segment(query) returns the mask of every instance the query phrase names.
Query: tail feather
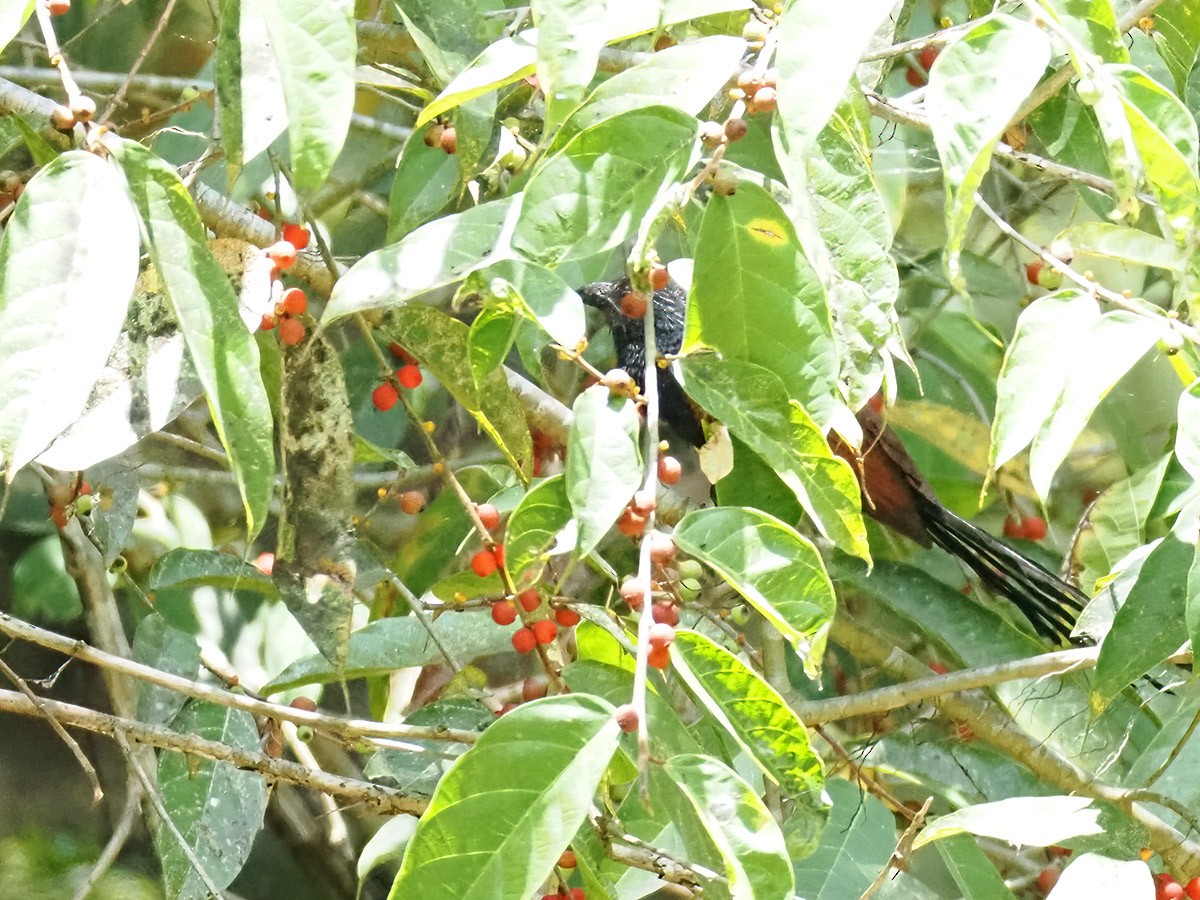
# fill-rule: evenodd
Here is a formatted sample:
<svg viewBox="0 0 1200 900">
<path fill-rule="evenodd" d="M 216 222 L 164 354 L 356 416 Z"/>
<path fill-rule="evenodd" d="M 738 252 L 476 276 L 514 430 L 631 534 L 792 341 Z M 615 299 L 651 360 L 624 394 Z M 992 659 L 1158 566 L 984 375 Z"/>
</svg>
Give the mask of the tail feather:
<svg viewBox="0 0 1200 900">
<path fill-rule="evenodd" d="M 1028 617 L 1039 633 L 1060 642 L 1067 643 L 1079 614 L 1088 601 L 1083 593 L 1039 565 L 1006 546 L 994 537 L 936 504 L 929 503 L 922 513 L 928 533 L 938 545 L 967 564 L 992 592 L 1004 597 L 1014 604 Z"/>
</svg>

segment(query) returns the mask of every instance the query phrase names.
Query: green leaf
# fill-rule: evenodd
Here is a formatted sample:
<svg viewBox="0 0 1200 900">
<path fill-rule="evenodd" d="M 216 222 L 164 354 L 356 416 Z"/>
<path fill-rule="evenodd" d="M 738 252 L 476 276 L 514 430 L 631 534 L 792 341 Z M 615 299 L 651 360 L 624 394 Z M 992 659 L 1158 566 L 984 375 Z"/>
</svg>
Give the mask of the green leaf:
<svg viewBox="0 0 1200 900">
<path fill-rule="evenodd" d="M 66 572 L 61 542 L 57 535 L 49 535 L 33 544 L 20 555 L 12 566 L 11 594 L 14 614 L 22 618 L 49 623 L 66 623 L 76 620 L 83 610 L 76 582 Z"/>
<path fill-rule="evenodd" d="M 684 389 L 703 408 L 758 454 L 788 487 L 821 532 L 845 551 L 869 561 L 870 556 L 861 512 L 862 504 L 857 478 L 847 463 L 833 454 L 822 432 L 799 405 L 788 402 L 783 384 L 773 373 L 750 363 L 697 356 L 680 361 Z"/>
<path fill-rule="evenodd" d="M 398 309 L 387 321 L 389 335 L 421 361 L 421 365 L 431 371 L 460 404 L 468 410 L 482 429 L 507 457 L 511 466 L 518 472 L 528 471 L 532 464 L 532 445 L 524 411 L 501 370 L 492 370 L 477 388 L 471 363 L 468 326 L 436 309 L 418 304 L 411 304 Z"/>
<path fill-rule="evenodd" d="M 1076 256 L 1083 255 L 1119 260 L 1137 265 L 1159 267 L 1177 273 L 1183 272 L 1186 262 L 1179 248 L 1171 242 L 1160 237 L 1137 229 L 1105 222 L 1085 222 L 1070 227 L 1060 234 L 1059 238 L 1068 242 L 1074 250 Z"/>
<path fill-rule="evenodd" d="M 37 0 L 7 0 L 0 9 L 0 48 L 6 47 L 22 28 L 25 22 L 33 13 Z"/>
<path fill-rule="evenodd" d="M 198 375 L 204 387 L 217 434 L 227 454 L 244 507 L 248 533 L 253 537 L 263 528 L 274 484 L 273 422 L 270 406 L 260 373 L 257 343 L 240 317 L 237 298 L 227 276 L 209 251 L 199 213 L 177 174 L 161 159 L 134 142 L 122 141 L 114 153 L 125 173 L 148 240 L 151 255 L 181 328 Z"/>
<path fill-rule="evenodd" d="M 616 747 L 619 732 L 610 704 L 584 694 L 551 697 L 520 706 L 494 723 L 441 781 L 409 845 L 389 898 L 395 899 L 444 895 L 459 897 L 483 896 L 530 897 L 551 872 L 585 816 Z"/>
<path fill-rule="evenodd" d="M 477 268 L 510 256 L 506 233 L 519 208 L 519 196 L 494 201 L 434 220 L 413 231 L 398 242 L 363 256 L 337 283 L 322 318 L 322 325 L 326 326 L 343 317 L 368 310 L 400 307 L 425 292 L 460 280 Z"/>
<path fill-rule="evenodd" d="M 549 135 L 582 101 L 585 93 L 595 74 L 600 52 L 608 39 L 602 26 L 607 13 L 606 5 L 584 0 L 532 0 L 531 9 L 537 30 L 537 72 L 539 84 L 546 98 L 545 128 Z"/>
<path fill-rule="evenodd" d="M 1196 547 L 1194 539 L 1189 541 L 1181 534 L 1172 533 L 1157 543 L 1141 565 L 1136 580 L 1114 618 L 1111 629 L 1103 641 L 1097 663 L 1092 703 L 1095 708 L 1102 709 L 1127 686 L 1179 648 L 1186 639 L 1185 627 L 1186 613 L 1196 586 L 1189 574 L 1195 565 Z"/>
<path fill-rule="evenodd" d="M 794 878 L 783 836 L 775 820 L 754 791 L 738 775 L 715 759 L 697 755 L 681 755 L 668 760 L 665 769 L 691 803 L 713 842 L 717 845 L 725 862 L 726 876 L 731 895 L 739 900 L 746 900 L 788 897 L 793 892 Z"/>
<path fill-rule="evenodd" d="M 963 833 L 942 838 L 936 845 L 944 863 L 962 892 L 964 900 L 1013 900 L 1013 895 L 989 858 L 972 838 Z"/>
<path fill-rule="evenodd" d="M 263 574 L 251 564 L 233 555 L 211 550 L 176 548 L 159 557 L 150 573 L 149 588 L 153 590 L 207 586 L 230 590 L 247 590 L 272 598 L 277 597 L 278 593 L 271 578 Z"/>
<path fill-rule="evenodd" d="M 1088 853 L 1076 857 L 1063 872 L 1054 889 L 1065 898 L 1086 897 L 1090 900 L 1126 900 L 1133 897 L 1151 897 L 1154 885 L 1149 868 L 1145 862 L 1136 859 L 1120 860 L 1096 853 Z"/>
<path fill-rule="evenodd" d="M 525 190 L 525 198 L 512 240 L 517 249 L 530 259 L 550 265 L 597 254 L 627 241 L 661 194 L 685 175 L 696 152 L 698 126 L 694 118 L 668 106 L 652 106 L 623 113 L 580 132 L 562 150 L 550 156 L 535 170 Z"/>
<path fill-rule="evenodd" d="M 351 634 L 342 672 L 321 654 L 313 654 L 294 662 L 262 689 L 264 694 L 274 694 L 310 684 L 323 684 L 337 681 L 342 674 L 347 679 L 385 675 L 400 668 L 425 666 L 443 660 L 442 653 L 418 619 L 408 616 L 382 619 L 372 622 Z M 431 629 L 447 651 L 464 664 L 482 656 L 511 650 L 510 634 L 496 627 L 485 612 L 448 612 L 432 622 Z"/>
<path fill-rule="evenodd" d="M 456 742 L 425 740 L 409 740 L 405 749 L 382 749 L 374 754 L 364 767 L 364 775 L 374 780 L 389 779 L 403 792 L 430 795 L 435 791 L 437 784 L 461 755 L 468 750 L 470 745 Z M 478 700 L 457 698 L 439 700 L 413 712 L 404 719 L 406 725 L 470 731 L 481 733 L 495 721 L 495 714 Z"/>
<path fill-rule="evenodd" d="M 914 840 L 914 850 L 954 834 L 966 833 L 993 838 L 1018 845 L 1045 846 L 1059 844 L 1074 837 L 1097 834 L 1102 830 L 1098 822 L 1099 808 L 1092 805 L 1092 798 L 1068 796 L 1017 797 L 969 807 L 931 820 Z"/>
<path fill-rule="evenodd" d="M 736 70 L 746 47 L 744 39 L 727 35 L 713 35 L 688 41 L 655 53 L 646 61 L 620 72 L 598 85 L 582 106 L 571 115 L 554 136 L 550 149 L 558 150 L 578 133 L 603 121 L 631 110 L 652 106 L 670 106 L 692 116 L 700 115 Z"/>
<path fill-rule="evenodd" d="M 1178 95 L 1184 97 L 1190 75 L 1194 68 L 1200 51 L 1200 10 L 1189 0 L 1167 0 L 1155 10 L 1155 25 L 1152 34 L 1157 51 L 1173 77 Z"/>
<path fill-rule="evenodd" d="M 824 783 L 824 768 L 819 756 L 811 749 L 805 727 L 777 691 L 734 655 L 699 633 L 677 629 L 672 652 L 679 672 L 695 696 L 735 739 L 747 754 L 789 798 L 801 800 L 808 809 L 804 814 L 816 814 L 815 831 L 823 824 L 825 807 L 820 797 Z"/>
<path fill-rule="evenodd" d="M 166 810 L 210 879 L 222 890 L 238 875 L 250 854 L 266 808 L 266 786 L 261 774 L 239 770 L 230 764 L 162 750 L 159 755 L 157 787 Z M 172 723 L 172 730 L 251 751 L 260 750 L 260 738 L 252 716 L 245 712 L 192 701 Z M 210 894 L 173 835 L 160 823 L 154 832 L 155 845 L 162 868 L 167 895 L 180 900 L 202 900 Z"/>
<path fill-rule="evenodd" d="M 520 583 L 523 575 L 529 583 L 538 580 L 551 551 L 558 542 L 558 535 L 572 523 L 572 508 L 568 499 L 565 477 L 558 475 L 544 480 L 530 488 L 511 515 L 505 528 L 505 564 L 514 582 Z"/>
<path fill-rule="evenodd" d="M 439 82 L 446 83 L 469 65 L 470 61 L 489 45 L 500 38 L 508 21 L 504 3 L 499 0 L 466 0 L 450 5 L 440 0 L 405 0 L 404 4 L 397 4 L 393 7 L 403 20 L 407 30 L 419 49 L 424 62 L 432 71 Z"/>
<path fill-rule="evenodd" d="M 855 5 L 854 14 L 848 17 L 840 6 L 816 0 L 794 0 L 786 8 L 777 28 L 778 46 L 776 61 L 779 71 L 779 114 L 788 137 L 790 151 L 800 157 L 805 156 L 846 92 L 864 49 L 894 5 L 890 0 L 873 0 Z"/>
<path fill-rule="evenodd" d="M 584 556 L 591 551 L 609 530 L 642 482 L 643 472 L 638 440 L 640 425 L 635 407 L 631 400 L 612 396 L 604 386 L 596 385 L 581 393 L 573 405 L 574 418 L 568 435 L 566 481 L 566 491 L 579 528 L 578 552 Z"/>
<path fill-rule="evenodd" d="M 776 200 L 763 187 L 743 181 L 733 196 L 712 196 L 707 203 L 696 245 L 693 284 L 689 296 L 683 352 L 707 346 L 728 358 L 747 361 L 769 370 L 783 381 L 788 397 L 801 403 L 820 427 L 827 427 L 832 416 L 838 362 L 829 310 L 821 283 L 806 259 L 793 226 Z"/>
<path fill-rule="evenodd" d="M 834 778 L 826 786 L 833 803 L 829 823 L 821 836 L 820 843 L 815 852 L 805 858 L 795 860 L 796 893 L 807 900 L 843 900 L 861 895 L 871 884 L 890 859 L 896 843 L 895 825 L 892 814 L 882 802 L 853 782 Z"/>
<path fill-rule="evenodd" d="M 577 293 L 555 272 L 542 266 L 516 259 L 503 261 L 474 273 L 468 278 L 464 289 L 497 296 L 510 296 L 518 305 L 522 313 L 538 324 L 554 341 L 567 348 L 575 349 L 586 336 L 586 319 L 582 302 Z"/>
<path fill-rule="evenodd" d="M 421 128 L 442 114 L 472 99 L 533 74 L 537 64 L 537 30 L 528 29 L 510 37 L 504 37 L 488 46 L 439 93 L 437 97 L 422 109 L 414 127 Z"/>
<path fill-rule="evenodd" d="M 1119 63 L 1128 62 L 1129 54 L 1118 28 L 1112 3 L 1107 0 L 1042 0 L 1042 4 L 1078 45 L 1105 62 Z"/>
<path fill-rule="evenodd" d="M 127 196 L 118 171 L 95 154 L 74 150 L 56 158 L 31 178 L 5 228 L 0 253 L 0 459 L 8 481 L 80 415 L 118 337 L 138 273 L 139 239 L 137 218 Z"/>
<path fill-rule="evenodd" d="M 1178 402 L 1177 429 L 1175 443 L 1175 457 L 1193 479 L 1200 482 L 1200 380 L 1196 380 L 1181 394 Z"/>
<path fill-rule="evenodd" d="M 837 604 L 833 588 L 820 557 L 814 546 L 785 523 L 755 509 L 719 507 L 689 512 L 675 529 L 674 538 L 680 550 L 710 566 L 769 621 L 797 651 L 810 674 L 819 670 L 830 625 Z"/>
<path fill-rule="evenodd" d="M 132 647 L 134 660 L 155 669 L 191 680 L 196 678 L 200 669 L 200 648 L 194 636 L 173 628 L 158 614 L 151 614 L 142 619 L 137 628 Z M 187 701 L 187 697 L 177 691 L 146 682 L 137 682 L 137 720 L 149 724 L 164 725 L 172 721 Z"/>
<path fill-rule="evenodd" d="M 270 40 L 270 46 L 281 75 L 283 92 L 287 112 L 293 183 L 300 191 L 313 191 L 325 182 L 341 150 L 347 135 L 353 110 L 356 43 L 354 25 L 350 5 L 318 0 L 265 0 L 260 6 Z"/>
<path fill-rule="evenodd" d="M 263 10 L 260 5 L 239 0 L 221 0 L 214 73 L 221 130 L 221 142 L 228 164 L 230 185 L 236 180 L 246 160 L 253 159 L 269 147 L 288 126 L 282 75 L 272 52 Z"/>
<path fill-rule="evenodd" d="M 429 147 L 415 134 L 405 145 L 400 157 L 389 195 L 387 243 L 394 244 L 439 213 L 456 197 L 460 189 L 459 165 L 455 156 L 444 152 L 439 146 Z"/>
<path fill-rule="evenodd" d="M 489 305 L 472 320 L 468 332 L 468 359 L 476 386 L 481 387 L 488 377 L 502 365 L 512 346 L 519 322 L 509 306 Z"/>
<path fill-rule="evenodd" d="M 992 151 L 1019 107 L 1039 81 L 1050 58 L 1050 43 L 1044 31 L 1029 23 L 996 13 L 980 22 L 959 39 L 944 49 L 931 69 L 925 104 L 935 143 L 943 167 L 946 189 L 947 236 L 945 257 L 948 275 L 957 289 L 966 291 L 961 256 L 971 214 L 976 207 L 975 194 L 991 164 Z"/>
</svg>

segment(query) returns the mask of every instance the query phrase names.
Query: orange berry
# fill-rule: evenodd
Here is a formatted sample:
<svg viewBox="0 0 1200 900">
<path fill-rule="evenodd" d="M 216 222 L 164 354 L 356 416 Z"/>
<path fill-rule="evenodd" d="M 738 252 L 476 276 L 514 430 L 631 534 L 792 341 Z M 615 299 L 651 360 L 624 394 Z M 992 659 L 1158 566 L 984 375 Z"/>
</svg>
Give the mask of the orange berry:
<svg viewBox="0 0 1200 900">
<path fill-rule="evenodd" d="M 614 717 L 616 720 L 621 731 L 627 733 L 631 733 L 637 730 L 639 723 L 639 716 L 636 709 L 630 704 L 624 704 L 616 709 Z"/>
<path fill-rule="evenodd" d="M 503 544 L 497 544 L 493 551 L 499 567 L 505 567 L 505 549 Z"/>
<path fill-rule="evenodd" d="M 669 601 L 660 601 L 652 604 L 652 617 L 655 623 L 665 624 L 671 626 L 678 624 L 679 619 L 677 606 Z"/>
<path fill-rule="evenodd" d="M 253 564 L 256 569 L 263 575 L 268 576 L 272 575 L 275 558 L 275 554 L 269 551 L 265 551 L 257 556 Z"/>
<path fill-rule="evenodd" d="M 403 512 L 409 515 L 415 515 L 421 513 L 425 507 L 426 503 L 425 496 L 419 491 L 414 490 L 405 492 L 401 495 L 400 501 L 400 505 Z M 393 403 L 396 401 L 393 396 Z M 393 389 L 393 395 L 396 395 Z"/>
<path fill-rule="evenodd" d="M 578 624 L 581 620 L 581 616 L 572 609 L 565 607 L 561 607 L 555 610 L 555 619 L 558 624 L 565 628 L 571 628 Z"/>
<path fill-rule="evenodd" d="M 305 327 L 301 321 L 289 317 L 278 324 L 279 339 L 282 343 L 291 346 L 296 346 L 304 339 L 306 331 Z"/>
<path fill-rule="evenodd" d="M 1047 525 L 1044 519 L 1038 516 L 1030 516 L 1023 519 L 1023 535 L 1027 540 L 1036 541 L 1042 540 L 1047 535 Z"/>
<path fill-rule="evenodd" d="M 286 240 L 281 240 L 268 247 L 264 252 L 278 270 L 286 270 L 296 263 L 297 255 L 296 247 Z"/>
<path fill-rule="evenodd" d="M 69 521 L 69 516 L 65 506 L 57 505 L 52 505 L 50 508 L 49 517 L 60 530 L 66 528 Z"/>
<path fill-rule="evenodd" d="M 274 316 L 269 314 L 263 314 L 260 325 L 260 330 L 267 331 L 273 330 L 276 326 L 276 320 Z"/>
<path fill-rule="evenodd" d="M 503 704 L 495 713 L 497 718 L 506 714 L 517 708 L 519 704 L 511 702 Z"/>
<path fill-rule="evenodd" d="M 665 646 L 656 647 L 652 646 L 647 654 L 647 662 L 650 667 L 662 670 L 669 666 L 670 658 L 669 648 Z"/>
<path fill-rule="evenodd" d="M 675 641 L 675 631 L 672 625 L 661 622 L 657 622 L 651 626 L 648 639 L 651 647 L 668 647 Z"/>
<path fill-rule="evenodd" d="M 748 126 L 744 118 L 734 118 L 727 121 L 724 126 L 724 134 L 727 140 L 732 143 L 740 140 L 745 137 L 748 130 Z"/>
<path fill-rule="evenodd" d="M 1022 519 L 1009 516 L 1005 520 L 1003 526 L 1003 533 L 1006 537 L 1015 538 L 1024 538 L 1025 531 Z"/>
<path fill-rule="evenodd" d="M 567 893 L 567 900 L 586 900 L 586 895 L 584 890 L 579 887 L 572 887 Z"/>
<path fill-rule="evenodd" d="M 398 400 L 398 393 L 391 383 L 385 382 L 375 388 L 372 394 L 372 402 L 378 410 L 386 412 L 392 408 Z"/>
<path fill-rule="evenodd" d="M 305 292 L 298 288 L 289 288 L 282 293 L 281 304 L 284 313 L 288 315 L 301 315 L 305 313 L 307 308 L 307 298 Z"/>
<path fill-rule="evenodd" d="M 456 129 L 452 126 L 444 128 L 440 136 L 439 143 L 442 150 L 448 154 L 452 155 L 456 153 L 457 147 L 457 142 Z"/>
<path fill-rule="evenodd" d="M 924 86 L 927 82 L 926 75 L 914 67 L 909 66 L 906 71 L 906 80 L 909 85 L 915 87 L 919 87 Z"/>
<path fill-rule="evenodd" d="M 512 645 L 516 651 L 523 654 L 531 652 L 538 642 L 534 632 L 528 628 L 523 627 L 514 633 L 512 637 Z"/>
<path fill-rule="evenodd" d="M 1025 273 L 1028 282 L 1033 285 L 1038 285 L 1041 272 L 1044 267 L 1044 262 L 1040 259 L 1028 263 L 1025 267 Z"/>
<path fill-rule="evenodd" d="M 630 508 L 634 514 L 645 517 L 656 508 L 656 498 L 653 491 L 643 489 L 635 493 L 630 504 Z"/>
<path fill-rule="evenodd" d="M 938 49 L 934 47 L 926 47 L 920 51 L 918 58 L 918 62 L 926 71 L 930 70 L 939 53 Z"/>
<path fill-rule="evenodd" d="M 568 849 L 563 851 L 557 864 L 559 867 L 568 869 L 575 868 L 577 864 L 576 856 L 572 850 Z"/>
<path fill-rule="evenodd" d="M 928 664 L 928 666 L 935 674 L 944 675 L 948 672 L 946 666 L 939 662 L 933 661 Z"/>
<path fill-rule="evenodd" d="M 1061 870 L 1053 866 L 1049 866 L 1044 868 L 1039 872 L 1037 880 L 1038 886 L 1041 891 L 1048 894 L 1054 887 L 1057 883 L 1061 875 Z"/>
<path fill-rule="evenodd" d="M 58 16 L 66 14 L 70 10 L 71 6 L 70 0 L 49 0 L 47 7 L 51 16 Z"/>
<path fill-rule="evenodd" d="M 527 612 L 532 612 L 540 606 L 541 602 L 541 597 L 536 589 L 530 588 L 520 593 L 517 598 L 522 608 Z"/>
<path fill-rule="evenodd" d="M 663 456 L 659 458 L 658 467 L 658 477 L 661 483 L 665 485 L 673 485 L 679 482 L 682 472 L 682 467 L 678 460 L 671 456 Z"/>
<path fill-rule="evenodd" d="M 881 393 L 876 393 L 867 401 L 867 406 L 875 412 L 880 414 L 883 412 L 884 402 L 883 397 Z"/>
<path fill-rule="evenodd" d="M 1200 900 L 1200 876 L 1196 876 L 1191 879 L 1184 888 L 1185 894 L 1190 900 Z"/>
<path fill-rule="evenodd" d="M 295 709 L 311 712 L 316 712 L 318 707 L 316 703 L 310 698 L 302 696 L 293 699 L 289 705 Z"/>
<path fill-rule="evenodd" d="M 486 502 L 485 504 L 476 504 L 475 510 L 485 529 L 489 531 L 495 530 L 500 525 L 500 516 L 499 512 L 495 506 Z"/>
<path fill-rule="evenodd" d="M 473 571 L 481 578 L 486 578 L 496 571 L 498 565 L 496 557 L 492 550 L 484 549 L 477 552 L 472 558 L 470 565 Z"/>
<path fill-rule="evenodd" d="M 658 565 L 667 565 L 675 560 L 677 553 L 677 548 L 673 538 L 663 532 L 653 531 L 647 536 L 650 543 L 650 555 L 651 561 Z"/>
<path fill-rule="evenodd" d="M 548 692 L 548 686 L 547 682 L 544 678 L 530 677 L 523 682 L 522 689 L 522 698 L 524 702 L 529 702 L 546 696 Z"/>
<path fill-rule="evenodd" d="M 56 130 L 65 132 L 72 130 L 77 123 L 76 117 L 70 108 L 60 104 L 55 106 L 51 112 L 50 117 L 51 124 Z"/>
<path fill-rule="evenodd" d="M 423 381 L 423 377 L 419 368 L 415 365 L 411 364 L 407 364 L 397 371 L 396 375 L 401 385 L 408 390 L 412 390 L 419 386 Z"/>
<path fill-rule="evenodd" d="M 651 269 L 650 276 L 650 282 L 653 290 L 657 291 L 666 288 L 670 279 L 668 269 L 662 265 L 656 265 Z"/>
<path fill-rule="evenodd" d="M 492 604 L 491 609 L 491 615 L 494 622 L 499 625 L 506 626 L 514 622 L 517 615 L 515 606 L 510 600 L 501 600 Z"/>
<path fill-rule="evenodd" d="M 542 619 L 533 624 L 532 629 L 538 643 L 545 644 L 551 643 L 556 639 L 558 631 L 556 623 L 548 619 Z"/>
<path fill-rule="evenodd" d="M 623 296 L 620 302 L 620 309 L 623 315 L 630 318 L 642 318 L 645 314 L 647 310 L 647 303 L 646 298 L 635 292 L 629 292 Z"/>
<path fill-rule="evenodd" d="M 307 227 L 303 224 L 284 224 L 282 231 L 282 238 L 297 250 L 302 250 L 306 248 L 310 241 L 310 233 Z"/>
<path fill-rule="evenodd" d="M 631 538 L 637 538 L 643 533 L 645 526 L 646 518 L 638 514 L 628 507 L 618 519 L 617 526 L 619 531 L 624 535 Z"/>
<path fill-rule="evenodd" d="M 644 604 L 646 593 L 641 583 L 634 579 L 630 579 L 623 583 L 620 588 L 620 594 L 625 603 L 633 610 L 640 610 Z"/>
<path fill-rule="evenodd" d="M 753 97 L 748 104 L 748 108 L 752 113 L 767 112 L 775 110 L 777 106 L 777 92 L 775 88 L 764 86 L 755 92 Z"/>
</svg>

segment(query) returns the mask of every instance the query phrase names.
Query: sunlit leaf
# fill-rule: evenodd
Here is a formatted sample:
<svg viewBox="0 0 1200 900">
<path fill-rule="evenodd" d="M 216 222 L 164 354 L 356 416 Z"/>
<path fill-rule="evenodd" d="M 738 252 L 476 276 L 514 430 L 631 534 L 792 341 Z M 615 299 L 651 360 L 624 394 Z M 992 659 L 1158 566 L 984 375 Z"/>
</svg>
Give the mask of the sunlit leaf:
<svg viewBox="0 0 1200 900">
<path fill-rule="evenodd" d="M 578 549 L 581 554 L 589 553 L 609 530 L 642 482 L 643 473 L 638 441 L 639 425 L 635 408 L 631 400 L 611 397 L 607 388 L 597 384 L 581 394 L 573 405 L 574 419 L 568 437 L 566 483 L 567 494 L 579 525 Z"/>
</svg>

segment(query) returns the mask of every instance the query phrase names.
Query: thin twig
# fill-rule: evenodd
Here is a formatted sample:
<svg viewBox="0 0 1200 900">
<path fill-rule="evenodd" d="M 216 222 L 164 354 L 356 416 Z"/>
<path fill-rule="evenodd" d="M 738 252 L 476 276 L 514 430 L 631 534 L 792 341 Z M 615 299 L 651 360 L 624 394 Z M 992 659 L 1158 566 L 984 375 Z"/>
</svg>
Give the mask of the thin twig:
<svg viewBox="0 0 1200 900">
<path fill-rule="evenodd" d="M 175 7 L 177 0 L 168 0 L 152 32 L 131 64 L 129 69 L 119 87 L 107 106 L 98 123 L 102 127 L 107 123 L 116 109 L 120 106 L 150 51 L 161 35 Z"/>
<path fill-rule="evenodd" d="M 127 785 L 125 804 L 110 837 L 86 878 L 73 895 L 72 900 L 84 900 L 99 881 L 115 862 L 126 844 L 139 817 L 144 790 L 140 781 L 130 773 Z"/>
<path fill-rule="evenodd" d="M 933 797 L 929 796 L 918 812 L 911 819 L 907 827 L 901 836 L 889 861 L 866 891 L 861 895 L 860 900 L 866 900 L 884 886 L 891 870 L 902 871 L 907 870 L 909 858 L 912 852 L 912 846 L 917 833 L 924 821 L 933 801 Z"/>
</svg>

